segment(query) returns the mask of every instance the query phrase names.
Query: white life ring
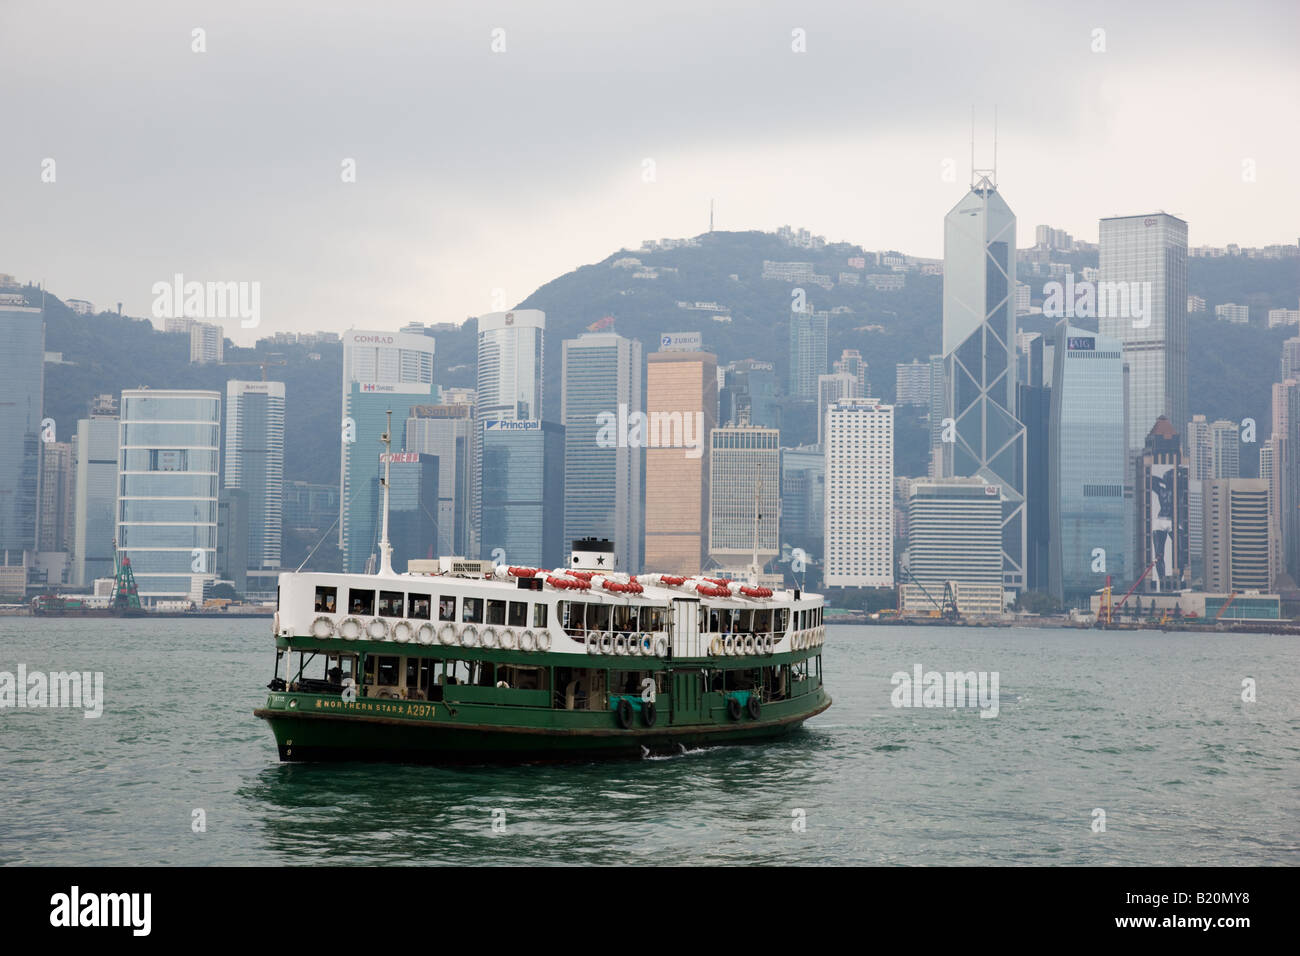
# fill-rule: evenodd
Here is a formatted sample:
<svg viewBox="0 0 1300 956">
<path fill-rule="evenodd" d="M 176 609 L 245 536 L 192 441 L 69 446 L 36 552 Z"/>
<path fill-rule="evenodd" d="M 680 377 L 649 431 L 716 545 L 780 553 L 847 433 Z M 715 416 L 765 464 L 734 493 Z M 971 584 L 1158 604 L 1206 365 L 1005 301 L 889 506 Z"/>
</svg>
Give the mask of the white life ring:
<svg viewBox="0 0 1300 956">
<path fill-rule="evenodd" d="M 549 630 L 543 630 L 536 633 L 536 646 L 538 651 L 545 652 L 550 651 L 552 640 Z"/>
<path fill-rule="evenodd" d="M 654 640 L 654 655 L 660 658 L 665 658 L 668 653 L 668 641 L 665 636 L 661 635 Z"/>
<path fill-rule="evenodd" d="M 609 632 L 600 634 L 599 641 L 600 653 L 605 654 L 610 654 L 614 653 L 614 638 Z"/>
<path fill-rule="evenodd" d="M 462 629 L 459 636 L 461 646 L 471 648 L 479 646 L 479 639 L 477 627 L 469 625 Z"/>
<path fill-rule="evenodd" d="M 585 638 L 585 645 L 588 654 L 593 655 L 601 653 L 599 637 L 588 634 Z"/>
<path fill-rule="evenodd" d="M 311 635 L 316 638 L 321 639 L 331 638 L 335 632 L 334 622 L 328 616 L 319 616 L 312 622 L 311 629 Z"/>
<path fill-rule="evenodd" d="M 654 641 L 652 635 L 642 632 L 639 637 L 640 652 L 642 656 L 653 656 L 654 652 Z"/>
<path fill-rule="evenodd" d="M 392 638 L 395 642 L 404 644 L 410 642 L 412 635 L 412 629 L 410 624 L 406 620 L 402 620 L 395 623 L 392 628 Z"/>
<path fill-rule="evenodd" d="M 499 635 L 495 628 L 491 626 L 487 626 L 482 630 L 480 641 L 480 646 L 490 649 L 499 646 Z"/>
<path fill-rule="evenodd" d="M 773 637 L 770 633 L 763 636 L 763 651 L 765 655 L 770 655 L 774 654 L 775 642 Z"/>
<path fill-rule="evenodd" d="M 517 638 L 513 630 L 507 628 L 500 633 L 499 645 L 504 649 L 513 650 L 518 646 Z"/>
<path fill-rule="evenodd" d="M 387 622 L 382 618 L 376 617 L 367 623 L 365 633 L 368 639 L 377 641 L 381 641 L 387 639 L 389 635 L 389 627 Z"/>
<path fill-rule="evenodd" d="M 715 636 L 711 641 L 709 646 L 710 656 L 721 656 L 723 652 L 723 643 L 720 637 Z"/>
<path fill-rule="evenodd" d="M 433 644 L 436 638 L 436 634 L 434 626 L 428 622 L 420 626 L 417 631 L 416 636 L 419 643 L 426 646 Z"/>
<path fill-rule="evenodd" d="M 616 634 L 613 639 L 614 654 L 621 656 L 625 656 L 628 652 L 628 645 L 627 636 L 623 634 Z"/>
<path fill-rule="evenodd" d="M 749 635 L 744 638 L 744 650 L 747 655 L 753 655 L 757 653 L 758 649 L 756 639 L 753 635 Z"/>
<path fill-rule="evenodd" d="M 524 630 L 519 636 L 519 649 L 525 652 L 533 652 L 536 648 L 536 640 L 535 636 L 531 630 Z"/>
<path fill-rule="evenodd" d="M 339 634 L 345 641 L 353 641 L 358 639 L 361 635 L 363 629 L 363 625 L 360 619 L 356 617 L 348 617 L 341 622 L 339 626 Z"/>
<path fill-rule="evenodd" d="M 449 622 L 442 625 L 437 632 L 437 638 L 440 643 L 444 645 L 452 645 L 456 643 L 457 639 L 457 632 L 454 624 Z M 424 625 L 427 627 L 432 631 L 432 625 Z"/>
</svg>

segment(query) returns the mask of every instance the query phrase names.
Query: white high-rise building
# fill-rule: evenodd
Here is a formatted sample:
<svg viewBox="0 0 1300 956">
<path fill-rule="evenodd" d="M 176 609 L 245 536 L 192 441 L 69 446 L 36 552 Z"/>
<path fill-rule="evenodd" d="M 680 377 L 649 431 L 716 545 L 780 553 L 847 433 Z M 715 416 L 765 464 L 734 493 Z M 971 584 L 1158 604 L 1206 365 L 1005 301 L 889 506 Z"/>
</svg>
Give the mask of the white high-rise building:
<svg viewBox="0 0 1300 956">
<path fill-rule="evenodd" d="M 906 612 L 928 613 L 940 609 L 947 584 L 952 586 L 960 613 L 967 615 L 1000 614 L 1005 604 L 1002 583 L 1002 507 L 999 487 L 978 478 L 917 479 L 912 486 L 908 506 L 908 547 L 901 587 L 901 608 Z"/>
<path fill-rule="evenodd" d="M 279 569 L 281 559 L 281 537 L 283 506 L 285 422 L 285 383 L 277 381 L 246 381 L 228 380 L 227 385 L 225 462 L 224 488 L 239 489 L 246 493 L 248 530 L 247 569 Z"/>
<path fill-rule="evenodd" d="M 818 416 L 818 443 L 824 446 L 825 438 L 827 409 L 844 399 L 864 397 L 859 389 L 859 380 L 852 374 L 845 372 L 819 375 L 817 388 L 818 394 L 817 402 Z"/>
<path fill-rule="evenodd" d="M 931 367 L 928 363 L 922 363 L 916 358 L 910 364 L 896 363 L 896 404 L 927 407 L 930 401 Z"/>
<path fill-rule="evenodd" d="M 1129 371 L 1128 453 L 1140 453 L 1158 417 L 1165 416 L 1172 422 L 1188 422 L 1187 222 L 1162 212 L 1156 214 L 1110 218 L 1100 220 L 1099 289 L 1116 289 L 1116 296 L 1098 294 L 1099 334 L 1121 339 Z M 1122 301 L 1118 287 L 1106 283 L 1123 283 L 1122 290 L 1127 293 L 1129 308 L 1102 308 Z M 1133 307 L 1134 291 L 1141 296 L 1145 313 L 1139 317 Z"/>
<path fill-rule="evenodd" d="M 190 336 L 190 364 L 220 364 L 223 360 L 224 335 L 220 325 L 192 320 L 185 320 L 191 322 L 188 329 Z"/>
<path fill-rule="evenodd" d="M 78 587 L 90 587 L 96 578 L 111 577 L 114 572 L 113 546 L 117 496 L 119 424 L 115 402 L 111 410 L 105 408 L 103 414 L 92 410 L 91 417 L 79 420 L 73 444 L 75 461 L 74 492 L 74 528 L 72 565 L 69 582 Z"/>
<path fill-rule="evenodd" d="M 849 398 L 830 406 L 826 413 L 824 520 L 825 582 L 826 586 L 863 587 L 894 587 L 893 464 L 893 406 L 880 404 L 877 399 Z"/>
<path fill-rule="evenodd" d="M 434 377 L 435 342 L 433 338 L 422 334 L 369 331 L 352 329 L 343 335 L 343 389 L 352 382 L 393 384 L 402 383 L 433 383 Z"/>
<path fill-rule="evenodd" d="M 543 392 L 545 313 L 539 310 L 516 310 L 482 315 L 478 320 L 477 411 L 480 423 L 492 420 L 541 420 L 543 416 Z"/>
<path fill-rule="evenodd" d="M 1210 436 L 1212 448 L 1213 473 L 1212 477 L 1216 479 L 1232 479 L 1240 477 L 1240 436 L 1238 423 L 1230 420 L 1218 420 L 1210 425 Z"/>
</svg>

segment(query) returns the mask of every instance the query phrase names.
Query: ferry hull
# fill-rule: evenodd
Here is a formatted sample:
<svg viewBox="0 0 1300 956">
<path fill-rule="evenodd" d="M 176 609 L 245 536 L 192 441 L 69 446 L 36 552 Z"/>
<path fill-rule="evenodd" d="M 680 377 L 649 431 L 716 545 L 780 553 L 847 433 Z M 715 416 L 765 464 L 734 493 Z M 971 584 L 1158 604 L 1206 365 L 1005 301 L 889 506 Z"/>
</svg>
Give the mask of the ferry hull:
<svg viewBox="0 0 1300 956">
<path fill-rule="evenodd" d="M 767 719 L 737 721 L 726 723 L 609 730 L 437 724 L 396 719 L 261 709 L 254 713 L 270 723 L 282 762 L 342 761 L 393 762 L 436 764 L 479 763 L 528 763 L 627 758 L 680 753 L 683 749 L 764 742 L 780 738 L 799 730 L 804 721 L 831 706 L 830 696 L 820 695 L 820 699 L 800 708 L 800 712 Z"/>
</svg>

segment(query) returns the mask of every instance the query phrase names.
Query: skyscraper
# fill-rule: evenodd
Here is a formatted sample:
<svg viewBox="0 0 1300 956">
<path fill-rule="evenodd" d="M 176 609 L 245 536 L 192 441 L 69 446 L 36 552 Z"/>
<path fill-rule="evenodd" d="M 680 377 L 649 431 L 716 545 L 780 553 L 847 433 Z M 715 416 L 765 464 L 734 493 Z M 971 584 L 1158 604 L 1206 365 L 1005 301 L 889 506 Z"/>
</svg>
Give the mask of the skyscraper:
<svg viewBox="0 0 1300 956">
<path fill-rule="evenodd" d="M 564 426 L 564 552 L 567 559 L 571 542 L 583 538 L 609 539 L 615 545 L 616 568 L 635 574 L 642 565 L 642 448 L 628 434 L 630 416 L 642 414 L 642 343 L 608 332 L 583 334 L 563 343 L 561 420 Z"/>
<path fill-rule="evenodd" d="M 1129 421 L 1128 444 L 1130 453 L 1140 452 L 1153 425 L 1161 415 L 1178 424 L 1188 423 L 1187 222 L 1163 212 L 1146 215 L 1108 218 L 1100 221 L 1098 316 L 1100 334 L 1121 340 L 1130 373 L 1128 392 Z M 1145 305 L 1140 316 L 1134 306 L 1139 300 Z"/>
<path fill-rule="evenodd" d="M 1211 480 L 1205 483 L 1204 501 L 1205 553 L 1205 591 L 1221 593 L 1248 590 L 1268 591 L 1272 586 L 1275 569 L 1271 564 L 1270 527 L 1268 512 L 1268 482 L 1263 479 L 1228 478 Z"/>
<path fill-rule="evenodd" d="M 1059 600 L 1087 608 L 1092 594 L 1103 587 L 1108 575 L 1116 581 L 1128 581 L 1128 522 L 1123 488 L 1128 478 L 1124 406 L 1122 345 L 1118 339 L 1101 336 L 1063 321 L 1057 329 L 1051 400 L 1049 471 L 1050 575 L 1051 591 Z"/>
<path fill-rule="evenodd" d="M 896 363 L 896 404 L 928 407 L 930 399 L 930 366 L 915 359 L 910 364 Z"/>
<path fill-rule="evenodd" d="M 119 562 L 129 558 L 142 600 L 200 600 L 204 583 L 216 578 L 217 518 L 221 407 L 221 395 L 217 391 L 146 389 L 122 391 L 118 469 L 119 477 L 116 538 Z"/>
<path fill-rule="evenodd" d="M 42 442 L 42 452 L 37 550 L 43 552 L 71 552 L 73 535 L 73 490 L 74 462 L 72 444 L 68 442 Z"/>
<path fill-rule="evenodd" d="M 817 412 L 818 416 L 818 444 L 823 445 L 825 440 L 826 420 L 828 408 L 844 399 L 864 397 L 859 390 L 859 380 L 852 374 L 845 372 L 837 372 L 832 374 L 818 376 Z"/>
<path fill-rule="evenodd" d="M 716 355 L 692 351 L 658 351 L 647 356 L 647 421 L 645 516 L 645 571 L 695 574 L 703 567 L 707 550 L 707 526 L 709 503 L 709 476 L 708 435 L 716 425 L 717 401 Z"/>
<path fill-rule="evenodd" d="M 474 406 L 469 404 L 414 405 L 405 423 L 405 447 L 407 451 L 436 456 L 438 463 L 438 552 L 440 556 L 469 556 L 478 554 L 477 531 L 470 522 L 477 481 L 473 466 L 477 459 L 478 432 Z"/>
<path fill-rule="evenodd" d="M 1003 505 L 999 491 L 981 477 L 959 478 L 919 479 L 913 483 L 908 501 L 908 543 L 905 571 L 900 583 L 900 600 L 903 611 L 926 613 L 939 610 L 947 585 L 952 584 L 960 613 L 968 615 L 1000 614 L 1004 607 L 1002 526 Z"/>
<path fill-rule="evenodd" d="M 283 382 L 228 380 L 226 406 L 225 489 L 242 489 L 247 495 L 248 523 L 247 570 L 274 570 L 280 567 L 283 506 L 285 420 L 285 386 Z"/>
<path fill-rule="evenodd" d="M 1142 567 L 1146 591 L 1165 592 L 1185 589 L 1190 582 L 1188 525 L 1189 489 L 1188 468 L 1181 451 L 1181 438 L 1168 419 L 1161 416 L 1150 431 L 1144 444 L 1143 453 L 1136 460 L 1137 539 L 1135 543 L 1133 565 Z"/>
<path fill-rule="evenodd" d="M 366 561 L 373 552 L 378 536 L 373 524 L 375 508 L 370 502 L 371 480 L 378 474 L 376 461 L 377 441 L 386 428 L 386 409 L 393 408 L 394 449 L 398 451 L 404 422 L 412 405 L 429 403 L 434 381 L 435 339 L 421 334 L 350 330 L 343 335 L 342 392 L 342 416 L 338 537 L 344 557 L 344 570 L 353 573 L 364 570 Z"/>
<path fill-rule="evenodd" d="M 364 573 L 373 560 L 373 567 L 378 568 L 380 557 L 378 549 L 380 526 L 376 520 L 380 503 L 376 496 L 377 482 L 383 471 L 379 455 L 383 448 L 380 439 L 388 426 L 390 409 L 393 432 L 392 448 L 397 451 L 404 434 L 404 425 L 414 407 L 430 404 L 431 385 L 422 383 L 376 384 L 352 382 L 345 393 L 345 403 L 354 441 L 344 443 L 344 472 L 339 504 L 343 515 L 340 524 L 340 548 L 343 553 L 343 570 L 347 573 Z"/>
<path fill-rule="evenodd" d="M 482 422 L 483 449 L 482 557 L 493 561 L 547 568 L 563 567 L 564 428 L 558 424 L 534 419 L 495 419 Z"/>
<path fill-rule="evenodd" d="M 1210 427 L 1213 464 L 1213 478 L 1228 479 L 1240 477 L 1240 445 L 1238 423 L 1228 420 L 1216 420 Z"/>
<path fill-rule="evenodd" d="M 827 372 L 827 334 L 829 313 L 823 312 L 814 312 L 809 305 L 803 312 L 791 312 L 789 341 L 790 373 L 789 393 L 792 397 L 810 401 L 816 401 L 818 377 Z"/>
<path fill-rule="evenodd" d="M 824 535 L 826 586 L 892 587 L 894 583 L 893 470 L 893 407 L 868 398 L 846 398 L 830 406 L 826 414 Z"/>
<path fill-rule="evenodd" d="M 742 569 L 752 563 L 757 548 L 758 571 L 780 553 L 781 457 L 779 432 L 775 429 L 741 424 L 714 428 L 710 436 L 711 455 L 710 470 L 709 557 L 725 569 Z"/>
<path fill-rule="evenodd" d="M 75 470 L 74 481 L 74 525 L 73 558 L 69 582 L 78 587 L 90 587 L 96 578 L 112 577 L 114 570 L 113 544 L 115 533 L 117 497 L 119 424 L 117 401 L 105 395 L 110 400 L 92 403 L 89 418 L 79 420 L 74 441 Z"/>
<path fill-rule="evenodd" d="M 1296 378 L 1300 375 L 1300 335 L 1284 341 L 1282 348 L 1281 365 L 1281 381 Z"/>
<path fill-rule="evenodd" d="M 390 491 L 389 498 L 389 534 L 392 551 L 392 566 L 398 574 L 407 571 L 410 560 L 428 560 L 438 557 L 439 530 L 437 524 L 439 509 L 439 461 L 435 456 L 408 451 L 391 453 L 389 468 Z M 376 521 L 382 524 L 382 489 L 377 475 L 374 481 L 373 497 L 377 504 Z M 382 469 L 383 452 L 379 456 Z"/>
<path fill-rule="evenodd" d="M 1016 360 L 1014 310 L 1016 220 L 989 174 L 984 174 L 946 216 L 943 297 L 943 344 L 947 415 L 955 420 L 955 441 L 940 443 L 944 476 L 979 476 L 999 487 L 1003 510 L 1001 527 L 1004 585 L 1011 590 L 1025 586 L 1024 558 L 1026 545 L 1025 498 L 1026 449 L 1024 428 L 1015 415 Z"/>
<path fill-rule="evenodd" d="M 479 421 L 498 420 L 541 420 L 543 416 L 544 336 L 546 326 L 545 313 L 539 310 L 515 310 L 481 316 L 478 320 L 477 396 Z"/>
<path fill-rule="evenodd" d="M 4 563 L 3 552 L 14 551 L 9 562 L 22 563 L 22 552 L 34 550 L 37 542 L 37 511 L 43 410 L 45 325 L 42 309 L 23 306 L 20 293 L 9 293 L 0 302 L 0 563 Z"/>
<path fill-rule="evenodd" d="M 869 377 L 869 367 L 858 349 L 843 349 L 840 358 L 833 363 L 832 369 L 835 374 L 847 374 L 853 377 L 856 383 L 852 397 L 869 397 L 871 393 Z"/>
</svg>

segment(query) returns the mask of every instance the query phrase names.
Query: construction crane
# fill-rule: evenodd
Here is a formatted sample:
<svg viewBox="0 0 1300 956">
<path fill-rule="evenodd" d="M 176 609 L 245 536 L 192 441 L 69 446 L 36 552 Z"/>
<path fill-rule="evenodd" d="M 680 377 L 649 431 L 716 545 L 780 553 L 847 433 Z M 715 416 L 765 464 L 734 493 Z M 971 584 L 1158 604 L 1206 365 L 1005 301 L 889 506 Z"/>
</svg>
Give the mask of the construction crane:
<svg viewBox="0 0 1300 956">
<path fill-rule="evenodd" d="M 283 353 L 270 353 L 270 357 L 266 360 L 245 362 L 222 362 L 222 366 L 257 366 L 261 368 L 262 372 L 262 382 L 268 381 L 267 374 L 267 368 L 270 366 L 287 366 L 287 361 L 283 359 Z M 281 356 L 279 361 L 274 360 L 274 356 Z"/>
<path fill-rule="evenodd" d="M 1105 612 L 1105 626 L 1110 626 L 1113 622 L 1114 615 L 1117 614 L 1158 561 L 1152 560 L 1135 580 L 1123 597 L 1112 609 L 1110 605 L 1111 591 L 1110 577 L 1107 578 L 1107 584 L 1104 590 L 1104 600 L 1103 605 Z"/>
<path fill-rule="evenodd" d="M 957 605 L 953 581 L 946 581 L 942 603 L 936 600 L 920 581 L 910 574 L 908 568 L 900 568 L 900 578 L 909 581 L 917 586 L 938 611 L 940 616 L 947 620 L 959 620 L 960 614 Z M 901 587 L 900 589 L 900 613 L 901 611 Z"/>
<path fill-rule="evenodd" d="M 1220 608 L 1215 617 L 1216 622 L 1222 617 L 1239 592 L 1232 590 L 1229 595 L 1228 599 Z"/>
</svg>

